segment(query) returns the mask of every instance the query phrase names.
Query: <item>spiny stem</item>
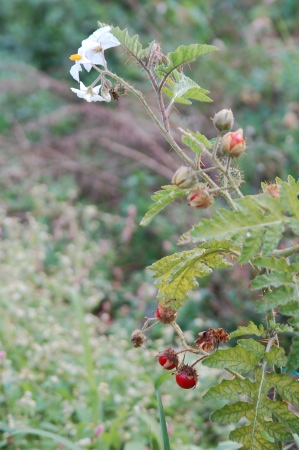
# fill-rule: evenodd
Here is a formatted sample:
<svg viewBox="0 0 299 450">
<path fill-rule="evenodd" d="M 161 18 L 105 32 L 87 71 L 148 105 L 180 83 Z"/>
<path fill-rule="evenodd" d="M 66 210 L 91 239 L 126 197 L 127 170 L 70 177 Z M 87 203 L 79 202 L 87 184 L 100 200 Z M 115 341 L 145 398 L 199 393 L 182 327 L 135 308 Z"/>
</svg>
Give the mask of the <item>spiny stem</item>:
<svg viewBox="0 0 299 450">
<path fill-rule="evenodd" d="M 217 137 L 214 147 L 213 145 L 213 150 L 212 154 L 213 158 L 216 158 L 217 156 L 217 152 L 219 144 L 221 137 L 222 132 L 220 132 L 217 136 Z"/>
<path fill-rule="evenodd" d="M 106 74 L 120 83 L 124 86 L 136 96 L 140 101 L 143 105 L 145 109 L 156 124 L 164 136 L 167 141 L 178 155 L 190 166 L 194 168 L 194 164 L 192 160 L 187 156 L 170 134 L 167 130 L 160 122 L 156 116 L 151 109 L 143 96 L 143 94 L 121 78 L 109 70 L 105 70 L 104 74 Z M 98 72 L 101 70 L 97 68 Z"/>
</svg>

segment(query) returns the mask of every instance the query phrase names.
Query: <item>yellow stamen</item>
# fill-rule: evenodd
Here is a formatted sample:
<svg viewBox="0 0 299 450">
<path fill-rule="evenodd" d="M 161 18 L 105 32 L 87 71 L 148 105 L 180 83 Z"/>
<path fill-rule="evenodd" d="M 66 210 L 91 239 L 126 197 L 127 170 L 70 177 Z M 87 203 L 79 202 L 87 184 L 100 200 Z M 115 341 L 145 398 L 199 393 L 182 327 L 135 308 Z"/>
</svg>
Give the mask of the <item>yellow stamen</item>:
<svg viewBox="0 0 299 450">
<path fill-rule="evenodd" d="M 82 56 L 78 54 L 74 54 L 70 55 L 69 59 L 73 61 L 78 61 L 82 59 Z"/>
</svg>

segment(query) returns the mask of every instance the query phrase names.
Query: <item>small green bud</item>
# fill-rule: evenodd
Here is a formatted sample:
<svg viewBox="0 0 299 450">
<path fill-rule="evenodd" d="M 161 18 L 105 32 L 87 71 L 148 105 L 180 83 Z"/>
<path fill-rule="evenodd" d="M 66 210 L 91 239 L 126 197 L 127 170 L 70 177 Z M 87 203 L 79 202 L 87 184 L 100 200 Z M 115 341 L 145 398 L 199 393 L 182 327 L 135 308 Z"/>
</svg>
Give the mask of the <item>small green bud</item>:
<svg viewBox="0 0 299 450">
<path fill-rule="evenodd" d="M 234 122 L 234 118 L 231 109 L 224 109 L 215 114 L 215 115 L 213 119 L 213 123 L 216 128 L 220 131 L 228 131 L 232 129 Z"/>
</svg>

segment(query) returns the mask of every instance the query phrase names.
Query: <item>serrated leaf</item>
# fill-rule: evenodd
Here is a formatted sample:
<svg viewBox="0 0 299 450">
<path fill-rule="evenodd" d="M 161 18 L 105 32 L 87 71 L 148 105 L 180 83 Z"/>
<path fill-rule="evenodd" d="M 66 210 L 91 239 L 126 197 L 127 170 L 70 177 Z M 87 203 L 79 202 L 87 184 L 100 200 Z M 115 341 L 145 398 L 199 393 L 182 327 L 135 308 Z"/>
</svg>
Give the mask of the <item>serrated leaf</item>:
<svg viewBox="0 0 299 450">
<path fill-rule="evenodd" d="M 238 344 L 240 345 L 247 350 L 253 353 L 259 358 L 260 358 L 264 355 L 265 351 L 265 347 L 263 345 L 256 341 L 252 339 L 240 339 L 242 340 L 238 340 Z"/>
<path fill-rule="evenodd" d="M 262 289 L 274 287 L 277 287 L 285 285 L 289 285 L 291 286 L 293 282 L 292 278 L 292 274 L 283 272 L 271 272 L 271 273 L 258 276 L 252 281 L 251 285 L 252 289 Z"/>
<path fill-rule="evenodd" d="M 285 305 L 295 299 L 296 295 L 294 291 L 294 286 L 287 286 L 283 285 L 267 293 L 260 302 L 258 302 L 256 307 L 258 312 L 262 312 L 267 310 L 271 308 L 275 308 L 281 305 Z M 298 302 L 296 306 L 298 308 Z"/>
<path fill-rule="evenodd" d="M 271 387 L 275 387 L 279 395 L 285 400 L 294 405 L 298 407 L 299 405 L 299 390 L 298 381 L 291 378 L 287 376 L 274 373 L 272 373 L 267 376 L 266 381 L 267 386 L 268 384 L 268 391 Z"/>
<path fill-rule="evenodd" d="M 232 242 L 245 245 L 241 257 L 242 264 L 247 261 L 248 257 L 252 258 L 262 245 L 264 255 L 277 244 L 281 237 L 287 219 L 279 208 L 275 209 L 271 211 L 259 205 L 254 196 L 248 196 L 244 198 L 236 201 L 239 207 L 239 211 L 231 211 L 223 209 L 218 209 L 218 214 L 209 219 L 203 219 L 199 225 L 194 227 L 190 232 L 194 242 L 214 240 L 232 239 Z M 251 246 L 246 245 L 249 238 Z M 268 242 L 269 238 L 273 241 Z M 267 229 L 271 230 L 271 234 Z"/>
<path fill-rule="evenodd" d="M 287 370 L 291 371 L 296 370 L 299 366 L 299 336 L 297 333 L 297 335 L 293 337 L 291 348 L 291 350 L 289 354 L 287 365 L 286 364 Z"/>
<path fill-rule="evenodd" d="M 277 418 L 281 424 L 283 424 L 285 428 L 293 433 L 299 433 L 299 419 L 289 410 L 287 405 L 285 402 L 277 401 L 272 401 L 266 398 L 263 405 L 268 408 L 269 412 Z"/>
<path fill-rule="evenodd" d="M 231 380 L 222 380 L 221 383 L 209 389 L 209 390 L 203 397 L 203 399 L 208 400 L 227 400 L 234 401 L 245 395 L 251 398 L 253 398 L 257 389 L 256 383 L 246 379 L 235 378 Z"/>
<path fill-rule="evenodd" d="M 254 263 L 255 265 L 269 269 L 271 269 L 282 272 L 291 272 L 290 266 L 284 258 L 280 259 L 275 257 L 258 257 L 254 259 Z"/>
<path fill-rule="evenodd" d="M 280 188 L 281 186 L 280 193 L 280 201 L 283 207 L 288 213 L 296 218 L 298 224 L 299 218 L 299 180 L 296 182 L 292 176 L 288 176 L 288 182 L 283 182 L 279 179 Z"/>
<path fill-rule="evenodd" d="M 213 46 L 204 44 L 192 44 L 188 46 L 183 45 L 179 46 L 174 52 L 168 53 L 167 58 L 168 56 L 169 64 L 162 64 L 155 67 L 155 71 L 160 78 L 169 76 L 173 71 L 182 65 L 193 61 L 199 57 L 203 55 L 217 50 L 217 48 Z"/>
<path fill-rule="evenodd" d="M 262 251 L 264 255 L 270 254 L 278 245 L 281 239 L 285 226 L 283 222 L 279 223 L 278 223 L 271 225 L 269 225 L 265 230 L 264 236 L 263 238 Z"/>
<path fill-rule="evenodd" d="M 191 104 L 190 99 L 206 102 L 211 102 L 212 100 L 206 95 L 210 92 L 202 88 L 194 81 L 182 73 L 175 70 L 173 73 L 173 79 L 168 78 L 167 85 L 163 87 L 162 92 L 172 99 L 171 103 L 176 103 Z"/>
<path fill-rule="evenodd" d="M 278 441 L 283 441 L 292 439 L 292 435 L 284 426 L 280 425 L 280 423 L 270 421 L 260 420 L 260 423 L 263 428 L 269 435 L 271 437 Z"/>
<path fill-rule="evenodd" d="M 122 30 L 118 27 L 111 27 L 111 32 L 119 41 L 133 57 L 140 61 L 143 55 L 144 51 L 140 42 L 139 41 L 139 37 L 136 33 L 132 38 L 129 34 L 127 29 Z"/>
<path fill-rule="evenodd" d="M 241 336 L 246 335 L 252 335 L 252 334 L 257 336 L 264 337 L 266 336 L 266 332 L 262 324 L 261 323 L 258 327 L 254 322 L 250 321 L 248 326 L 238 326 L 237 330 L 229 334 L 230 338 L 230 339 Z"/>
<path fill-rule="evenodd" d="M 212 272 L 212 268 L 223 268 L 232 266 L 223 256 L 230 253 L 230 248 L 227 242 L 208 245 L 205 244 L 192 250 L 180 252 L 163 258 L 148 268 L 154 272 L 153 277 L 157 279 L 156 283 L 160 289 L 158 294 L 161 304 L 165 300 L 169 306 L 177 308 L 183 303 L 189 290 L 197 287 L 196 277 L 203 277 L 208 275 Z"/>
<path fill-rule="evenodd" d="M 266 353 L 265 352 L 264 358 L 267 363 L 271 366 L 274 365 L 278 367 L 280 367 L 285 366 L 287 362 L 287 358 L 285 354 L 285 350 L 281 347 L 272 347 L 270 351 Z"/>
<path fill-rule="evenodd" d="M 290 301 L 285 305 L 279 306 L 279 312 L 282 314 L 286 315 L 290 315 L 297 316 L 298 314 L 298 301 Z M 296 325 L 299 323 L 297 322 L 294 324 Z M 289 318 L 289 322 L 291 323 L 291 321 Z"/>
<path fill-rule="evenodd" d="M 243 402 L 239 401 L 232 404 L 227 405 L 215 411 L 211 416 L 211 420 L 220 423 L 224 424 L 229 423 L 229 424 L 237 422 L 248 415 L 252 415 L 253 405 L 247 402 Z"/>
<path fill-rule="evenodd" d="M 252 426 L 242 426 L 244 427 L 238 428 L 231 432 L 229 438 L 240 443 L 243 445 L 242 450 L 272 450 L 278 450 L 280 447 L 273 443 L 268 440 L 266 440 L 262 430 L 258 430 L 252 435 Z"/>
<path fill-rule="evenodd" d="M 252 230 L 249 230 L 246 235 L 246 240 L 245 238 L 241 254 L 238 260 L 240 264 L 244 264 L 245 263 L 255 256 L 259 251 L 263 242 L 264 236 L 265 231 L 264 228 L 259 228 L 256 232 L 252 233 Z"/>
<path fill-rule="evenodd" d="M 255 367 L 258 362 L 259 362 L 260 358 L 251 352 L 239 345 L 234 348 L 230 348 L 225 350 L 218 350 L 208 357 L 203 360 L 202 363 L 204 365 L 213 368 L 225 368 L 241 372 L 247 372 Z"/>
<path fill-rule="evenodd" d="M 149 209 L 143 218 L 140 223 L 141 226 L 147 226 L 159 212 L 163 209 L 169 204 L 176 199 L 187 195 L 188 190 L 178 188 L 177 186 L 169 185 L 165 185 L 167 186 L 162 186 L 162 190 L 158 191 L 152 195 L 152 199 L 155 203 L 151 205 Z"/>
<path fill-rule="evenodd" d="M 210 149 L 211 147 L 210 141 L 203 135 L 199 132 L 197 132 L 193 133 L 192 131 L 188 130 L 186 131 L 185 131 L 182 137 L 182 141 L 187 145 L 188 145 L 193 152 L 197 154 L 200 154 L 203 150 L 203 146 L 206 148 Z"/>
</svg>

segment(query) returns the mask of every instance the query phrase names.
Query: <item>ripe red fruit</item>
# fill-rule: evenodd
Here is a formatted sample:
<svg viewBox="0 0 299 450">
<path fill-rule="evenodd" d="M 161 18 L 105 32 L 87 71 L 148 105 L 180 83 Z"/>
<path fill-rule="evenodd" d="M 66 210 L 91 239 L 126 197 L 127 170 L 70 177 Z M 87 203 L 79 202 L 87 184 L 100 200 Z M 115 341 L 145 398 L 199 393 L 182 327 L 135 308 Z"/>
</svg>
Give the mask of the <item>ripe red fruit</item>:
<svg viewBox="0 0 299 450">
<path fill-rule="evenodd" d="M 179 386 L 184 389 L 190 389 L 196 386 L 198 380 L 198 376 L 196 370 L 192 367 L 188 365 L 182 365 L 178 370 L 176 374 L 176 381 Z"/>
<path fill-rule="evenodd" d="M 171 370 L 177 367 L 178 365 L 178 357 L 175 351 L 171 348 L 168 348 L 158 354 L 158 360 L 160 364 L 163 368 L 167 370 Z"/>
</svg>

